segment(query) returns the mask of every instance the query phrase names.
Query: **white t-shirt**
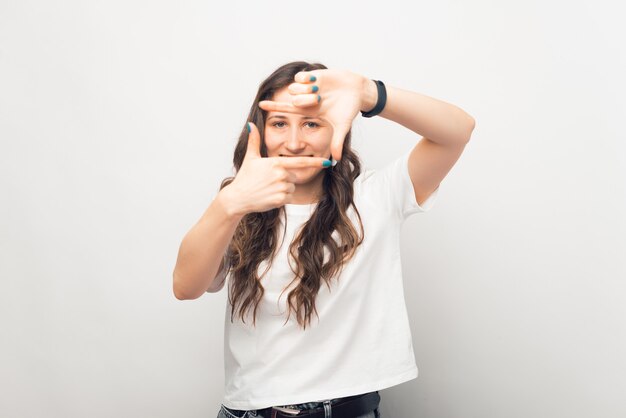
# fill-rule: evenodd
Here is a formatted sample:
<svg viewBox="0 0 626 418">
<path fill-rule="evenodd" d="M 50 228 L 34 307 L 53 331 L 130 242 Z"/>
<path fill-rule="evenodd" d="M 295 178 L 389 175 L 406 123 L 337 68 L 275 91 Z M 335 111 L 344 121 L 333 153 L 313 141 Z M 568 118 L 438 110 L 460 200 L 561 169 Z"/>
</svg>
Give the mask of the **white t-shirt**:
<svg viewBox="0 0 626 418">
<path fill-rule="evenodd" d="M 305 331 L 300 328 L 293 311 L 287 324 L 287 295 L 294 286 L 280 294 L 295 276 L 287 264 L 287 252 L 295 232 L 311 215 L 317 203 L 301 205 L 287 204 L 285 208 L 288 217 L 286 237 L 271 268 L 261 281 L 265 292 L 257 310 L 256 329 L 252 324 L 250 313 L 245 324 L 235 315 L 231 324 L 231 303 L 226 304 L 224 345 L 225 365 L 225 396 L 222 403 L 231 409 L 246 410 L 317 401 L 360 394 L 383 389 L 416 378 L 418 374 L 404 296 L 400 252 L 400 228 L 404 220 L 412 214 L 428 211 L 434 204 L 439 188 L 435 190 L 421 206 L 417 204 L 408 171 L 408 152 L 381 169 L 363 170 L 354 183 L 354 199 L 362 219 L 365 237 L 352 259 L 345 265 L 338 279 L 333 278 L 330 290 L 323 280 L 316 301 L 319 318 L 313 313 Z M 348 214 L 359 233 L 360 227 L 351 207 Z M 258 270 L 264 272 L 267 263 L 263 262 Z"/>
</svg>

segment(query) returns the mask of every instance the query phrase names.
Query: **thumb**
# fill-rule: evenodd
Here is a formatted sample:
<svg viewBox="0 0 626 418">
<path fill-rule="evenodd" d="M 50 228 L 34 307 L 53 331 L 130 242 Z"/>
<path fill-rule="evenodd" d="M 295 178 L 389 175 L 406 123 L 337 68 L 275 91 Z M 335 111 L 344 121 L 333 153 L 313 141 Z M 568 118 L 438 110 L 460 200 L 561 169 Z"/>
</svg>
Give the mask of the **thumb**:
<svg viewBox="0 0 626 418">
<path fill-rule="evenodd" d="M 331 143 L 331 152 L 332 156 L 335 160 L 340 161 L 342 157 L 342 153 L 343 145 L 345 138 L 348 132 L 351 128 L 351 124 L 342 124 L 344 123 L 335 125 L 333 131 L 333 135 Z"/>
<path fill-rule="evenodd" d="M 246 153 L 244 159 L 261 157 L 260 150 L 261 141 L 260 138 L 260 134 L 255 124 L 251 122 L 247 122 L 248 137 L 247 148 Z"/>
</svg>

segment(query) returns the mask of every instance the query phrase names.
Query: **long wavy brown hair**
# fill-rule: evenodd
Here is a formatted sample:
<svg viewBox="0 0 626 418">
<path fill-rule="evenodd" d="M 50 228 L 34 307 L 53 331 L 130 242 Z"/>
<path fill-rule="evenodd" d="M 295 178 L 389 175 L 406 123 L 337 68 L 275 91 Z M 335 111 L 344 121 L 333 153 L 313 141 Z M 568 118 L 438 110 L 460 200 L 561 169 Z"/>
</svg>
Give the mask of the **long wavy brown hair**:
<svg viewBox="0 0 626 418">
<path fill-rule="evenodd" d="M 319 317 L 315 305 L 315 299 L 323 280 L 329 288 L 331 279 L 342 271 L 344 263 L 351 259 L 365 236 L 360 215 L 353 201 L 353 183 L 361 172 L 361 165 L 358 155 L 351 148 L 351 130 L 344 139 L 341 162 L 335 166 L 324 170 L 323 193 L 313 213 L 296 235 L 290 245 L 288 253 L 297 263 L 295 268 L 289 263 L 295 277 L 283 292 L 297 281 L 297 286 L 289 292 L 287 300 L 289 309 L 287 321 L 294 310 L 299 325 L 305 330 L 313 312 Z M 278 247 L 278 237 L 281 215 L 286 219 L 284 206 L 266 211 L 248 213 L 240 221 L 227 250 L 224 264 L 231 274 L 231 285 L 228 297 L 231 308 L 231 323 L 238 305 L 238 313 L 244 323 L 247 311 L 254 305 L 252 325 L 256 324 L 257 307 L 264 293 L 260 280 L 270 268 Z M 261 100 L 272 100 L 275 93 L 293 83 L 295 74 L 301 71 L 308 71 L 328 68 L 322 64 L 297 61 L 282 65 L 261 83 L 247 118 L 258 127 L 261 137 L 261 156 L 267 157 L 267 150 L 264 138 L 264 129 L 267 112 L 257 106 Z M 247 147 L 248 134 L 245 123 L 234 151 L 233 163 L 237 173 L 243 162 Z M 347 214 L 350 205 L 354 208 L 359 221 L 360 236 Z M 266 269 L 259 278 L 258 267 L 264 260 L 268 260 Z M 220 190 L 232 182 L 235 177 L 227 177 L 221 182 Z M 340 239 L 341 245 L 332 237 L 334 232 Z"/>
</svg>

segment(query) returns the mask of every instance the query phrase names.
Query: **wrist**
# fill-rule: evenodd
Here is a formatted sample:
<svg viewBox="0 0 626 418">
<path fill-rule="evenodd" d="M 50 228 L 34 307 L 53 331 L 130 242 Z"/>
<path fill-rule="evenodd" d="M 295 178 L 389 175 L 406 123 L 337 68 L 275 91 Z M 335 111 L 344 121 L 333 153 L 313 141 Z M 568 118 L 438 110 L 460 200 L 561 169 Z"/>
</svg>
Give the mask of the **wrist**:
<svg viewBox="0 0 626 418">
<path fill-rule="evenodd" d="M 221 189 L 215 199 L 215 202 L 228 220 L 236 222 L 240 221 L 246 214 L 245 210 L 239 207 L 237 200 L 233 198 L 232 188 L 230 188 L 230 184 Z"/>
<path fill-rule="evenodd" d="M 361 97 L 361 112 L 368 112 L 372 110 L 375 106 L 377 102 L 378 96 L 378 91 L 376 83 L 372 79 L 365 78 L 364 80 L 362 92 Z"/>
</svg>

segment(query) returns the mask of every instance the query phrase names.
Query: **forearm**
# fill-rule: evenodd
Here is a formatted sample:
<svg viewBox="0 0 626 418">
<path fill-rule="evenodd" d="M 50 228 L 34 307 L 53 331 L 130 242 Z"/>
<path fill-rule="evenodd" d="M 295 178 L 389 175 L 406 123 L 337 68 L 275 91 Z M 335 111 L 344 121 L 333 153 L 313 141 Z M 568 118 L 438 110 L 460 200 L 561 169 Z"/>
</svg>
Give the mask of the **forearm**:
<svg viewBox="0 0 626 418">
<path fill-rule="evenodd" d="M 387 93 L 387 101 L 383 110 L 378 116 L 391 120 L 436 143 L 455 145 L 469 141 L 475 123 L 473 118 L 459 107 L 425 95 L 385 85 Z M 362 99 L 363 106 L 361 110 L 366 111 L 370 110 L 375 106 L 377 98 L 377 87 L 374 81 L 368 79 L 364 88 Z"/>
<path fill-rule="evenodd" d="M 237 226 L 243 215 L 234 214 L 230 213 L 227 200 L 225 196 L 226 188 L 221 190 L 199 220 L 184 237 L 179 249 L 177 261 L 173 274 L 173 288 L 175 296 L 179 299 L 195 299 L 203 295 L 211 285 L 218 272 L 219 267 L 224 255 L 233 236 Z"/>
</svg>

